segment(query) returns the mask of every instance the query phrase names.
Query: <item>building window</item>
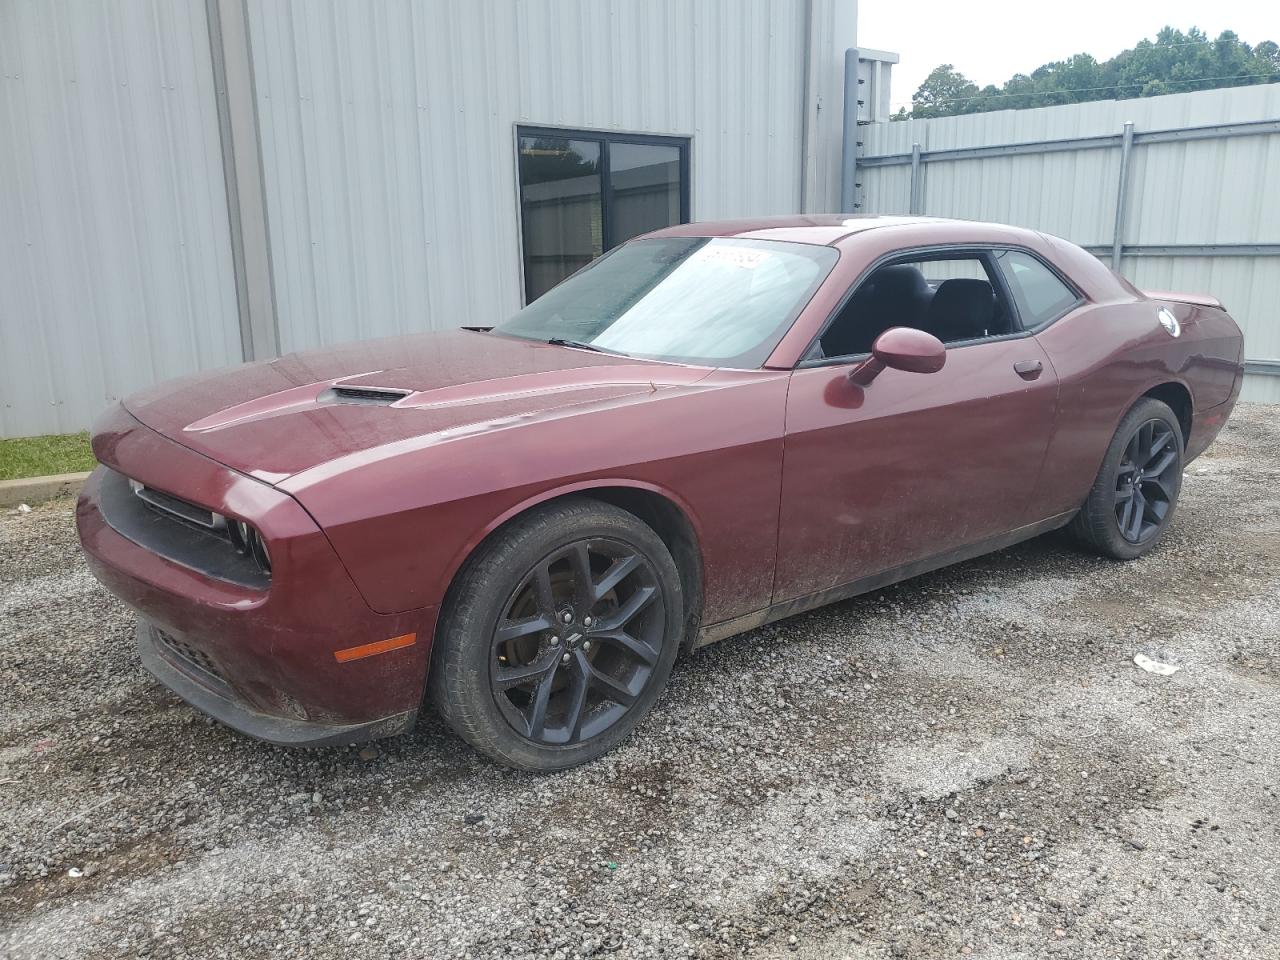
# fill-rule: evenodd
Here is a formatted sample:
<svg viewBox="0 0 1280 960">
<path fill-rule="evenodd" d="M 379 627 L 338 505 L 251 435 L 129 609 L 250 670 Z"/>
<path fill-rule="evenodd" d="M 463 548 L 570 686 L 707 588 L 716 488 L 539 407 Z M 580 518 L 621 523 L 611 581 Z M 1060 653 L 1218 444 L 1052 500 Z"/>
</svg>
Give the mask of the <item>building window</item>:
<svg viewBox="0 0 1280 960">
<path fill-rule="evenodd" d="M 637 235 L 689 220 L 688 139 L 603 133 L 546 128 L 518 128 L 520 193 L 526 302 L 532 302 L 556 284 L 613 247 Z"/>
</svg>

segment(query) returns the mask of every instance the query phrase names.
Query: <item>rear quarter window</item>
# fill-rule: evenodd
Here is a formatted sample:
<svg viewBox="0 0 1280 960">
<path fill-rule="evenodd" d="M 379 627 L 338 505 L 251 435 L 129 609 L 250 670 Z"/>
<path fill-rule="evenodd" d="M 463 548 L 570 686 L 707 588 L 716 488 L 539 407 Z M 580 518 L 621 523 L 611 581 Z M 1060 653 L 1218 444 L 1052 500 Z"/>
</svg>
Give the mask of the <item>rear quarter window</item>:
<svg viewBox="0 0 1280 960">
<path fill-rule="evenodd" d="M 995 258 L 1008 284 L 1025 328 L 1034 328 L 1049 322 L 1064 314 L 1079 302 L 1080 296 L 1043 263 L 1029 254 L 1014 249 L 995 253 Z"/>
</svg>

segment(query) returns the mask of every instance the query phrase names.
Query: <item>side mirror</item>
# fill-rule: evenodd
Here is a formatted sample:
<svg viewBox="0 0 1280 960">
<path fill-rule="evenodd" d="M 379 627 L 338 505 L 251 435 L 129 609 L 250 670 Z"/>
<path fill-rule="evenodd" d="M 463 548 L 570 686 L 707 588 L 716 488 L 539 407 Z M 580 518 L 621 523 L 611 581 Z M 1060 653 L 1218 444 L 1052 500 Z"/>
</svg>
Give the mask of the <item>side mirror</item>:
<svg viewBox="0 0 1280 960">
<path fill-rule="evenodd" d="M 881 334 L 872 344 L 872 356 L 850 372 L 849 379 L 856 384 L 864 387 L 869 384 L 886 368 L 918 373 L 933 373 L 942 369 L 946 360 L 946 348 L 939 339 L 919 329 L 904 327 L 894 327 Z"/>
</svg>

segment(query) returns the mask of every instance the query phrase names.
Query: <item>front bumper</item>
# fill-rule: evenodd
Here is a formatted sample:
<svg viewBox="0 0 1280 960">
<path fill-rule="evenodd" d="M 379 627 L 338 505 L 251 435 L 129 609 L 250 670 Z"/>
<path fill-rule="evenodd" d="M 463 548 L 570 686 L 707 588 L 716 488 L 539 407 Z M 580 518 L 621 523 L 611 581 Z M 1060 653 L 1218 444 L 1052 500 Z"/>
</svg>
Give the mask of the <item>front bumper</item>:
<svg viewBox="0 0 1280 960">
<path fill-rule="evenodd" d="M 94 450 L 103 465 L 86 482 L 77 505 L 77 526 L 89 567 L 103 586 L 140 614 L 139 647 L 148 669 L 189 703 L 236 729 L 268 741 L 285 744 L 326 744 L 391 735 L 410 728 L 422 702 L 436 612 L 434 607 L 394 614 L 378 614 L 367 606 L 322 531 L 294 499 L 264 483 L 231 470 L 153 432 L 118 407 L 95 427 Z M 253 522 L 271 545 L 272 573 L 266 588 L 231 582 L 145 548 L 113 527 L 101 493 L 108 468 L 214 511 Z M 363 659 L 338 661 L 336 651 L 409 634 L 417 636 L 414 644 Z"/>
<path fill-rule="evenodd" d="M 146 620 L 139 617 L 136 632 L 137 647 L 144 667 L 159 681 L 193 707 L 236 731 L 270 743 L 286 746 L 323 746 L 356 743 L 403 733 L 412 729 L 418 712 L 413 710 L 381 719 L 350 724 L 340 724 L 300 720 L 263 713 L 236 699 L 229 687 L 220 690 L 213 684 L 201 683 L 165 655 L 160 631 Z"/>
</svg>

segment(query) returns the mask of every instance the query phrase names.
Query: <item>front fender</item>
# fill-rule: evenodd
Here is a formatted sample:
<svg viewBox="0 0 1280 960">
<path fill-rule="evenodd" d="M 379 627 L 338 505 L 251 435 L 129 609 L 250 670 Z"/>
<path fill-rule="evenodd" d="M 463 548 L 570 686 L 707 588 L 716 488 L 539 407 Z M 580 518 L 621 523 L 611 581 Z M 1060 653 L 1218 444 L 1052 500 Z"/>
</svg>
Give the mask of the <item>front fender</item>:
<svg viewBox="0 0 1280 960">
<path fill-rule="evenodd" d="M 440 603 L 458 570 L 481 542 L 517 514 L 558 497 L 593 489 L 640 489 L 663 497 L 683 513 L 698 538 L 704 561 L 704 616 L 727 619 L 769 603 L 775 564 L 787 374 L 763 373 L 724 372 L 687 388 L 663 390 L 644 398 L 564 416 L 541 418 L 508 428 L 440 439 L 424 437 L 407 447 L 335 470 L 291 479 L 280 485 L 300 501 L 320 525 L 373 609 L 387 613 Z"/>
<path fill-rule="evenodd" d="M 703 542 L 703 523 L 694 507 L 677 492 L 666 487 L 629 477 L 616 477 L 606 476 L 560 484 L 541 491 L 509 507 L 493 518 L 462 544 L 451 559 L 446 570 L 446 585 L 451 584 L 466 561 L 485 540 L 515 518 L 544 504 L 572 495 L 620 489 L 638 490 L 657 495 L 675 506 L 689 523 L 698 544 Z"/>
</svg>

